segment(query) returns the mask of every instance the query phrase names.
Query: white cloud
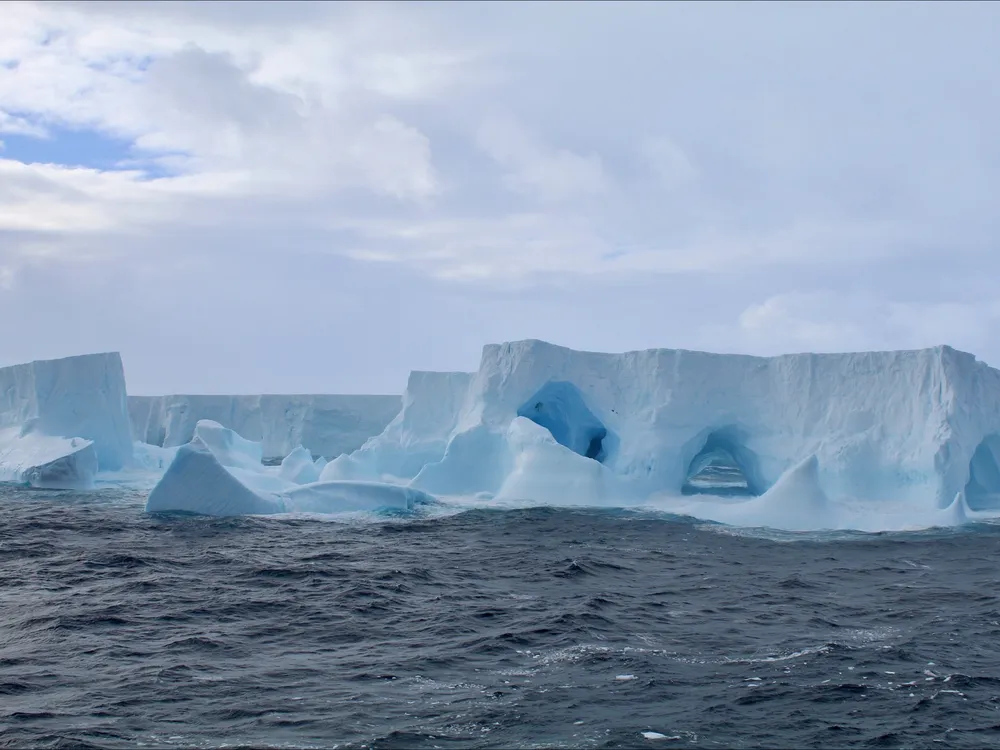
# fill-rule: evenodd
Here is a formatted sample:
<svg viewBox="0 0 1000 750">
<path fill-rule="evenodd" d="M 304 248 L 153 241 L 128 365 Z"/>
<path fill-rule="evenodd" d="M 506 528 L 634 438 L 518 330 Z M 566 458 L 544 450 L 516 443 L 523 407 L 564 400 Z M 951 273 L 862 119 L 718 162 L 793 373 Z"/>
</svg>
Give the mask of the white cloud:
<svg viewBox="0 0 1000 750">
<path fill-rule="evenodd" d="M 698 178 L 698 171 L 687 154 L 670 138 L 663 136 L 657 136 L 646 139 L 640 146 L 640 153 L 663 184 L 671 188 L 678 188 Z"/>
<path fill-rule="evenodd" d="M 71 233 L 145 228 L 151 230 L 159 223 L 176 219 L 177 212 L 190 207 L 190 202 L 238 194 L 241 175 L 221 173 L 149 179 L 140 171 L 111 171 L 51 164 L 26 164 L 10 159 L 0 159 L 0 230 Z"/>
<path fill-rule="evenodd" d="M 110 210 L 113 205 L 133 200 L 137 174 L 133 173 L 104 173 L 96 170 L 68 168 L 54 165 L 27 165 L 3 158 L 0 162 L 0 229 L 9 230 L 60 231 L 80 231 L 87 232 L 113 228 L 118 222 Z"/>
<path fill-rule="evenodd" d="M 739 332 L 751 349 L 772 348 L 776 354 L 781 351 L 841 351 L 874 348 L 872 319 L 857 319 L 858 301 L 845 295 L 839 296 L 828 292 L 808 293 L 793 292 L 773 296 L 758 304 L 749 305 L 740 315 L 738 320 Z"/>
<path fill-rule="evenodd" d="M 433 191 L 435 179 L 429 144 L 416 128 L 392 112 L 395 102 L 420 100 L 449 90 L 448 69 L 464 62 L 459 56 L 423 50 L 398 27 L 384 39 L 374 37 L 366 19 L 345 18 L 343 26 L 314 29 L 299 25 L 242 29 L 158 11 L 154 4 L 134 6 L 141 12 L 104 14 L 101 8 L 17 4 L 3 35 L 6 65 L 0 67 L 0 107 L 19 116 L 3 119 L 21 129 L 40 129 L 43 122 L 90 128 L 134 140 L 138 150 L 169 155 L 166 164 L 192 171 L 240 171 L 266 188 L 305 181 L 310 186 L 355 187 L 393 196 L 425 198 Z M 393 169 L 385 169 L 386 159 L 393 159 Z"/>
<path fill-rule="evenodd" d="M 524 37 L 475 36 L 454 17 L 400 4 L 239 6 L 240 13 L 223 14 L 212 4 L 14 4 L 0 35 L 5 63 L 0 69 L 0 110 L 21 130 L 58 125 L 93 128 L 134 142 L 136 157 L 123 162 L 139 172 L 151 163 L 190 180 L 141 181 L 138 175 L 110 176 L 107 185 L 135 182 L 123 212 L 102 181 L 74 178 L 74 193 L 51 189 L 45 198 L 7 206 L 6 226 L 106 228 L 164 216 L 189 217 L 189 199 L 208 200 L 198 183 L 215 185 L 212 199 L 270 197 L 278 204 L 299 200 L 300 220 L 313 225 L 359 218 L 381 226 L 427 225 L 426 237 L 447 247 L 401 247 L 390 231 L 360 233 L 347 243 L 324 242 L 324 247 L 353 247 L 354 256 L 390 258 L 454 278 L 548 274 L 720 273 L 738 269 L 858 262 L 907 253 L 914 241 L 935 242 L 953 226 L 931 181 L 911 179 L 897 185 L 871 169 L 873 161 L 818 142 L 823 129 L 792 109 L 778 122 L 773 113 L 787 108 L 778 82 L 755 102 L 745 90 L 737 96 L 741 128 L 719 130 L 719 103 L 685 88 L 692 106 L 676 107 L 676 88 L 684 82 L 611 61 L 584 96 L 558 79 L 571 70 L 575 81 L 596 75 L 587 58 L 521 57 Z M 641 50 L 653 11 L 633 9 L 618 17 Z M 698 53 L 684 44 L 672 48 L 658 39 L 652 55 L 668 60 Z M 976 195 L 987 196 L 997 175 L 978 169 Z M 629 172 L 627 153 L 636 154 L 655 183 Z M 729 71 L 694 65 L 692 75 L 724 81 Z M 688 14 L 665 10 L 681 35 L 690 33 Z M 491 163 L 465 167 L 469 147 L 483 150 Z M 559 44 L 585 40 L 592 29 L 583 25 Z M 634 86 L 634 117 L 619 99 Z M 661 87 L 651 99 L 639 84 L 656 80 Z M 518 19 L 526 10 L 510 8 L 496 20 Z M 858 170 L 853 184 L 831 170 Z M 931 210 L 917 189 L 935 190 Z M 156 204 L 154 212 L 134 210 L 143 201 Z M 980 217 L 995 216 L 979 198 Z M 662 108 L 652 117 L 649 106 L 662 99 Z M 566 118 L 552 117 L 551 101 Z M 497 201 L 498 188 L 513 195 Z M 414 202 L 416 213 L 400 208 Z"/>
<path fill-rule="evenodd" d="M 7 266 L 0 266 L 0 290 L 9 291 L 13 288 L 15 278 L 14 269 Z"/>
<path fill-rule="evenodd" d="M 30 122 L 24 118 L 15 116 L 0 110 L 0 133 L 11 135 L 24 135 L 39 138 L 45 138 L 48 134 L 46 129 L 37 124 Z"/>
<path fill-rule="evenodd" d="M 822 290 L 780 293 L 748 306 L 739 314 L 735 327 L 713 326 L 712 335 L 738 351 L 772 354 L 794 351 L 826 352 L 924 348 L 945 344 L 981 355 L 992 348 L 994 331 L 1000 323 L 1000 303 L 991 300 L 904 302 L 881 298 L 868 293 Z"/>
<path fill-rule="evenodd" d="M 561 201 L 578 197 L 599 195 L 609 190 L 609 181 L 599 156 L 595 153 L 581 154 L 565 149 L 554 149 L 541 144 L 519 124 L 510 117 L 498 117 L 486 122 L 479 130 L 477 140 L 480 147 L 505 169 L 504 183 L 511 189 L 545 201 Z"/>
<path fill-rule="evenodd" d="M 352 145 L 352 155 L 362 167 L 367 184 L 374 186 L 377 191 L 400 198 L 427 198 L 439 191 L 438 179 L 432 166 L 430 141 L 418 130 L 387 115 L 375 121 Z"/>
<path fill-rule="evenodd" d="M 384 261 L 391 260 L 413 266 L 438 278 L 457 280 L 490 280 L 503 283 L 552 274 L 562 275 L 572 268 L 576 273 L 589 274 L 600 265 L 600 259 L 606 248 L 586 222 L 570 216 L 560 220 L 541 213 L 523 213 L 491 218 L 447 219 L 409 223 L 397 222 L 343 222 L 340 226 L 353 232 L 361 243 L 348 251 L 351 257 Z"/>
<path fill-rule="evenodd" d="M 405 278 L 435 292 L 408 314 L 440 328 L 440 279 L 453 289 L 578 289 L 601 310 L 590 330 L 637 331 L 628 341 L 762 351 L 910 346 L 945 340 L 980 351 L 999 350 L 989 282 L 1000 270 L 1000 153 L 993 135 L 1000 127 L 1000 105 L 983 95 L 1000 81 L 992 59 L 1000 11 L 988 4 L 928 6 L 916 14 L 906 4 L 793 6 L 759 14 L 732 4 L 554 4 L 25 2 L 4 4 L 0 35 L 0 134 L 10 135 L 0 157 L 0 267 L 17 269 L 8 299 L 42 288 L 72 262 L 83 285 L 135 267 L 143 299 L 168 296 L 155 280 L 181 271 L 217 281 L 232 305 L 267 296 L 273 268 L 225 290 L 243 257 L 289 269 L 302 262 L 343 269 L 370 265 L 377 277 Z M 115 170 L 21 161 L 99 163 L 73 140 L 81 130 L 89 144 L 114 136 Z M 335 294 L 294 295 L 313 320 L 326 320 Z M 481 335 L 459 316 L 449 325 L 469 339 Z M 538 320 L 559 319 L 560 311 L 542 300 Z M 79 299 L 103 305 L 108 291 Z M 887 49 L 883 29 L 895 30 Z"/>
</svg>

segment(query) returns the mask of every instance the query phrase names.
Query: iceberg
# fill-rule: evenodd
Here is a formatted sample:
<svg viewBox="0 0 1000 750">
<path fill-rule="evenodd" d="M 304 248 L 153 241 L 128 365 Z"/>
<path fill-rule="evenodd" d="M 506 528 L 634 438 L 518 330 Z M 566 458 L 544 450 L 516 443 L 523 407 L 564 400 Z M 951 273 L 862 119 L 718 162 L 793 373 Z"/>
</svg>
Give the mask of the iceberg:
<svg viewBox="0 0 1000 750">
<path fill-rule="evenodd" d="M 298 484 L 304 484 L 319 481 L 321 471 L 325 463 L 325 459 L 321 458 L 314 462 L 310 452 L 300 445 L 285 457 L 280 464 L 279 473 L 281 477 Z"/>
<path fill-rule="evenodd" d="M 205 515 L 222 516 L 288 513 L 335 513 L 390 510 L 409 511 L 419 506 L 433 504 L 435 499 L 423 491 L 386 483 L 346 481 L 314 481 L 319 471 L 304 448 L 297 446 L 289 455 L 290 460 L 277 467 L 265 466 L 261 461 L 263 449 L 261 443 L 245 439 L 230 429 L 210 420 L 200 420 L 195 426 L 192 440 L 177 449 L 172 461 L 149 495 L 146 504 L 146 512 L 182 512 Z"/>
<path fill-rule="evenodd" d="M 284 511 L 284 506 L 277 494 L 266 491 L 257 491 L 242 482 L 222 464 L 218 457 L 205 442 L 196 437 L 189 443 L 179 447 L 173 460 L 160 480 L 151 491 L 147 499 L 146 512 L 178 511 L 221 516 L 234 515 L 279 513 Z"/>
<path fill-rule="evenodd" d="M 88 355 L 0 368 L 0 479 L 48 487 L 88 487 L 97 481 L 149 482 L 148 509 L 213 514 L 410 510 L 446 497 L 512 503 L 622 507 L 642 505 L 733 524 L 795 530 L 920 528 L 1000 515 L 1000 371 L 948 346 L 906 351 L 761 357 L 660 349 L 612 354 L 577 351 L 535 340 L 485 346 L 476 372 L 412 372 L 403 396 L 209 396 L 127 397 L 123 369 L 118 354 Z"/>
<path fill-rule="evenodd" d="M 123 366 L 118 353 L 102 353 L 35 362 L 0 368 L 0 481 L 23 482 L 37 487 L 60 488 L 90 488 L 98 471 L 117 471 L 132 463 L 133 449 Z"/>
<path fill-rule="evenodd" d="M 314 455 L 332 458 L 359 448 L 369 437 L 379 434 L 400 410 L 401 400 L 398 395 L 258 395 L 245 396 L 171 395 L 167 396 L 128 396 L 128 407 L 133 433 L 141 442 L 166 448 L 182 446 L 192 439 L 197 422 L 204 419 L 216 422 L 251 440 L 262 443 L 263 457 L 268 460 L 283 458 L 301 445 Z"/>
<path fill-rule="evenodd" d="M 748 491 L 741 522 L 752 525 L 756 517 L 778 527 L 822 529 L 849 524 L 837 508 L 905 508 L 915 516 L 964 518 L 968 510 L 1000 508 L 1000 373 L 968 354 L 943 346 L 922 350 L 841 354 L 798 354 L 762 357 L 663 349 L 610 354 L 577 351 L 535 340 L 485 346 L 477 373 L 413 373 L 400 412 L 384 431 L 353 453 L 330 462 L 322 471 L 322 480 L 344 479 L 394 481 L 438 495 L 489 496 L 554 504 L 633 504 L 683 494 L 693 515 L 700 515 L 691 477 L 723 455 L 730 459 Z M 736 518 L 734 499 L 721 503 Z"/>
<path fill-rule="evenodd" d="M 442 455 L 455 428 L 473 376 L 471 373 L 413 371 L 410 375 L 402 400 L 402 407 L 381 433 L 369 439 L 354 453 L 340 455 L 328 463 L 320 476 L 324 479 L 386 479 L 393 481 L 412 478 L 427 464 L 438 460 Z"/>
<path fill-rule="evenodd" d="M 98 460 L 93 441 L 76 438 L 66 438 L 30 432 L 22 433 L 18 428 L 0 430 L 0 481 L 24 483 L 34 487 L 53 489 L 87 489 L 92 487 L 98 470 Z"/>
</svg>

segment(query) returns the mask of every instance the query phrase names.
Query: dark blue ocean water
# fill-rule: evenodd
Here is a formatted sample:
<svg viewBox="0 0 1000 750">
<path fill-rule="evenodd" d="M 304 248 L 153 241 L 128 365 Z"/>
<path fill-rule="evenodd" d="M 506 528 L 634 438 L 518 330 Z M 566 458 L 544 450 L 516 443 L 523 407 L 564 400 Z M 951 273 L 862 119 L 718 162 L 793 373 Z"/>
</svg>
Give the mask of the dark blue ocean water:
<svg viewBox="0 0 1000 750">
<path fill-rule="evenodd" d="M 558 747 L 979 747 L 1000 746 L 1000 528 L 989 526 L 906 534 L 825 536 L 741 532 L 689 520 L 635 513 L 556 509 L 471 511 L 433 518 L 386 518 L 346 523 L 307 519 L 152 517 L 141 513 L 142 494 L 110 491 L 82 495 L 14 489 L 0 489 L 0 735 L 5 745 L 32 747 L 364 747 L 377 748 Z"/>
</svg>

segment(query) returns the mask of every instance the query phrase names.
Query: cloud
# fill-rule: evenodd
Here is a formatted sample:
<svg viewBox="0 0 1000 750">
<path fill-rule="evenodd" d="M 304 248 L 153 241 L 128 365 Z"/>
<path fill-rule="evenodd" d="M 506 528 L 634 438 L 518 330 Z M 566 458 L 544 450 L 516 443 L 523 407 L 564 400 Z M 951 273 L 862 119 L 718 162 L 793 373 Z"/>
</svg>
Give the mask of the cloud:
<svg viewBox="0 0 1000 750">
<path fill-rule="evenodd" d="M 190 15 L 161 12 L 150 4 L 124 5 L 107 14 L 105 7 L 19 5 L 5 34 L 10 43 L 0 75 L 0 108 L 19 114 L 12 122 L 22 131 L 50 122 L 74 128 L 89 128 L 134 141 L 136 153 L 163 157 L 162 165 L 190 173 L 240 171 L 265 189 L 305 182 L 315 190 L 330 186 L 355 187 L 399 198 L 424 198 L 435 190 L 429 145 L 416 128 L 392 113 L 393 100 L 414 101 L 448 88 L 447 68 L 460 60 L 414 50 L 410 59 L 402 30 L 372 44 L 368 20 L 344 19 L 347 27 L 325 36 L 298 23 L 246 30 L 232 24 L 209 25 L 196 8 L 188 7 Z M 386 159 L 393 159 L 393 170 L 385 169 Z"/>
<path fill-rule="evenodd" d="M 698 170 L 689 157 L 676 143 L 666 136 L 654 136 L 646 139 L 641 145 L 640 153 L 647 162 L 650 168 L 663 183 L 667 187 L 678 188 L 698 178 Z"/>
<path fill-rule="evenodd" d="M 456 341 L 548 332 L 589 348 L 659 344 L 755 351 L 913 346 L 945 340 L 984 352 L 998 351 L 991 280 L 1000 270 L 996 244 L 1000 229 L 1000 103 L 985 95 L 998 85 L 993 34 L 1000 11 L 990 4 L 787 4 L 749 9 L 737 4 L 551 4 L 19 2 L 5 5 L 0 42 L 0 268 L 14 269 L 3 296 L 20 304 L 71 268 L 77 307 L 116 298 L 101 279 L 122 278 L 140 291 L 124 305 L 169 307 L 161 279 L 198 288 L 223 311 L 270 304 L 269 282 L 294 270 L 332 291 L 293 295 L 302 320 L 325 321 L 344 314 L 338 299 L 386 307 L 405 296 L 412 340 L 444 327 Z M 113 169 L 71 167 L 56 146 L 66 132 L 115 143 Z M 372 333 L 402 346 L 387 311 Z M 462 312 L 486 295 L 498 295 L 479 322 Z M 526 323 L 517 301 L 530 293 L 536 322 Z M 347 277 L 385 292 L 358 296 Z"/>
<path fill-rule="evenodd" d="M 774 354 L 785 350 L 808 351 L 839 351 L 876 348 L 877 318 L 869 317 L 873 311 L 870 302 L 822 291 L 813 293 L 796 292 L 777 295 L 747 307 L 738 317 L 738 331 L 751 349 L 774 348 Z"/>
<path fill-rule="evenodd" d="M 509 189 L 535 197 L 543 201 L 557 201 L 602 194 L 609 190 L 608 178 L 604 171 L 600 157 L 596 153 L 581 154 L 565 149 L 554 149 L 541 144 L 519 124 L 510 117 L 498 117 L 488 121 L 481 126 L 477 135 L 477 144 L 506 171 L 502 180 Z"/>
<path fill-rule="evenodd" d="M 10 159 L 0 159 L 0 230 L 69 233 L 90 233 L 125 229 L 154 231 L 158 223 L 174 220 L 177 214 L 193 201 L 233 195 L 240 181 L 240 175 L 223 173 L 184 175 L 170 178 L 148 179 L 142 171 L 102 170 L 53 164 L 26 164 Z"/>
<path fill-rule="evenodd" d="M 15 273 L 13 268 L 6 266 L 0 266 L 0 291 L 9 291 L 14 287 Z"/>
<path fill-rule="evenodd" d="M 974 302 L 952 301 L 896 301 L 858 292 L 839 292 L 827 289 L 778 294 L 748 306 L 738 315 L 735 328 L 719 327 L 713 331 L 735 350 L 772 354 L 793 351 L 827 352 L 893 349 L 918 349 L 946 344 L 981 355 L 986 351 L 992 355 L 993 333 L 1000 321 L 1000 303 L 991 300 Z"/>
<path fill-rule="evenodd" d="M 395 230 L 364 231 L 342 245 L 356 257 L 391 259 L 455 279 L 547 274 L 710 272 L 866 261 L 947 242 L 951 252 L 985 252 L 984 240 L 997 225 L 1000 166 L 985 124 L 1000 118 L 983 100 L 960 100 L 970 118 L 938 115 L 915 124 L 904 119 L 919 102 L 868 35 L 875 16 L 797 9 L 772 20 L 767 46 L 736 30 L 741 11 L 685 8 L 589 8 L 566 33 L 547 37 L 539 30 L 562 17 L 557 9 L 486 8 L 447 15 L 418 5 L 289 4 L 286 10 L 248 6 L 228 16 L 199 3 L 19 4 L 2 34 L 5 64 L 0 70 L 0 109 L 16 127 L 41 132 L 48 123 L 93 130 L 132 141 L 134 158 L 122 166 L 227 186 L 229 197 L 265 196 L 312 206 L 311 226 L 359 219 L 385 227 L 427 225 L 426 238 L 452 226 L 442 248 L 398 247 Z M 602 35 L 657 64 L 640 67 L 632 56 L 583 54 Z M 844 63 L 817 33 L 817 22 L 838 40 L 856 42 L 861 59 Z M 923 22 L 903 14 L 901 53 L 922 50 Z M 187 215 L 189 198 L 179 190 L 197 183 L 176 181 L 171 189 L 174 217 Z M 56 208 L 49 197 L 53 224 L 64 224 L 79 211 L 77 197 Z M 116 215 L 107 192 L 95 191 L 93 214 Z M 730 46 L 725 56 L 708 57 L 695 38 Z M 800 57 L 794 76 L 783 71 L 777 49 Z M 975 203 L 963 205 L 944 184 L 963 184 Z M 857 86 L 878 98 L 878 116 L 858 100 Z M 938 64 L 922 52 L 913 76 Z M 802 82 L 828 80 L 824 93 Z M 82 220 L 91 230 L 111 220 Z M 670 44 L 650 32 L 666 28 Z M 228 203 L 219 192 L 219 222 Z M 883 61 L 884 74 L 867 73 Z"/>
<path fill-rule="evenodd" d="M 39 138 L 45 138 L 48 134 L 44 128 L 37 124 L 33 123 L 22 117 L 15 116 L 0 110 L 0 134 L 17 135 L 24 135 Z"/>
<path fill-rule="evenodd" d="M 346 222 L 341 226 L 356 236 L 359 244 L 346 252 L 352 258 L 397 262 L 415 267 L 441 279 L 489 281 L 503 284 L 525 278 L 566 273 L 568 267 L 575 263 L 577 273 L 589 274 L 598 263 L 607 246 L 596 238 L 586 222 L 569 216 L 558 222 L 544 213 L 507 214 L 499 218 L 480 218 L 422 221 L 410 223 L 386 221 L 362 222 Z"/>
</svg>

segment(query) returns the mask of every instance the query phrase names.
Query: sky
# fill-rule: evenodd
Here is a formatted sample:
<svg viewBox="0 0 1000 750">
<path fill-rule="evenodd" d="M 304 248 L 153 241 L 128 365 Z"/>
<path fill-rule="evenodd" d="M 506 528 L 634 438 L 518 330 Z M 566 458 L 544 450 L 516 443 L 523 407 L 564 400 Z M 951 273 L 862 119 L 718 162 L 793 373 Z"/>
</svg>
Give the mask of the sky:
<svg viewBox="0 0 1000 750">
<path fill-rule="evenodd" d="M 534 337 L 579 349 L 615 352 L 656 347 L 762 354 L 955 346 L 1000 366 L 1000 67 L 995 62 L 1000 3 L 476 2 L 465 3 L 115 2 L 4 3 L 0 47 L 0 365 L 99 351 L 121 351 L 130 393 L 400 393 L 410 370 L 474 370 L 484 344 Z"/>
</svg>

